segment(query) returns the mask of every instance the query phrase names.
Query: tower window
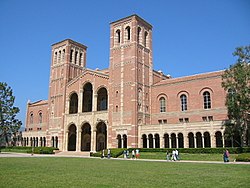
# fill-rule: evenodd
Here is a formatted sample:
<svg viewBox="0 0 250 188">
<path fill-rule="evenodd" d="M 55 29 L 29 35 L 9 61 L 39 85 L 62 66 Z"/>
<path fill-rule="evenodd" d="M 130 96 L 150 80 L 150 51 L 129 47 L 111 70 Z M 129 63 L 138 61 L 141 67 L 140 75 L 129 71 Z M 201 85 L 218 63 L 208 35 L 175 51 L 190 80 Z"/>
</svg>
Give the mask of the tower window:
<svg viewBox="0 0 250 188">
<path fill-rule="evenodd" d="M 147 47 L 148 33 L 149 32 L 145 32 L 144 35 L 144 46 Z"/>
<path fill-rule="evenodd" d="M 30 116 L 30 124 L 33 124 L 33 113 L 31 113 Z"/>
<path fill-rule="evenodd" d="M 70 53 L 70 62 L 72 62 L 73 58 L 73 50 L 71 50 Z"/>
<path fill-rule="evenodd" d="M 80 53 L 79 62 L 79 66 L 81 66 L 82 62 L 82 53 Z"/>
<path fill-rule="evenodd" d="M 116 38 L 118 45 L 121 41 L 121 35 L 120 37 L 121 33 L 119 29 L 116 31 Z"/>
<path fill-rule="evenodd" d="M 57 52 L 55 52 L 54 58 L 54 62 L 56 65 L 57 61 Z"/>
<path fill-rule="evenodd" d="M 203 94 L 204 105 L 204 109 L 210 109 L 211 107 L 211 100 L 210 93 L 207 91 L 206 90 Z"/>
<path fill-rule="evenodd" d="M 137 41 L 140 45 L 141 32 L 141 29 L 142 28 L 138 27 L 137 34 Z"/>
<path fill-rule="evenodd" d="M 58 61 L 60 64 L 61 58 L 61 51 L 59 51 L 58 57 Z"/>
<path fill-rule="evenodd" d="M 75 62 L 73 63 L 77 64 L 77 60 L 78 52 L 76 50 L 75 55 Z"/>
<path fill-rule="evenodd" d="M 42 112 L 40 112 L 39 115 L 39 123 L 42 123 Z"/>
<path fill-rule="evenodd" d="M 126 38 L 129 42 L 130 38 L 130 27 L 128 25 L 126 28 Z"/>
</svg>

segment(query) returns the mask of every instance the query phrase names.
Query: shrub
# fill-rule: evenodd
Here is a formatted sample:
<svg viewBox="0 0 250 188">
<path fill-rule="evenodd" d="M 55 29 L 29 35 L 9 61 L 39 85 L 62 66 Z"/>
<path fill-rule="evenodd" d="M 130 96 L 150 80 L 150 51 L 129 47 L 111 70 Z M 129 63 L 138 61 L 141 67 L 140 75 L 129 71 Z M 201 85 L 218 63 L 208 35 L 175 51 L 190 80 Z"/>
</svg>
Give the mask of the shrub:
<svg viewBox="0 0 250 188">
<path fill-rule="evenodd" d="M 9 147 L 5 147 L 3 150 L 2 148 L 2 151 L 13 152 L 18 152 L 20 151 L 28 153 L 32 153 L 32 147 L 28 146 L 29 147 L 19 146 L 13 146 Z M 52 151 L 57 150 L 59 149 L 52 147 L 34 147 L 34 153 L 37 154 L 51 154 L 55 153 Z"/>
<path fill-rule="evenodd" d="M 236 158 L 236 161 L 246 162 L 250 162 L 250 153 L 241 153 L 243 154 L 239 154 Z"/>
<path fill-rule="evenodd" d="M 111 150 L 111 157 L 116 158 L 118 157 L 123 153 L 124 149 L 125 148 L 113 148 L 109 149 Z M 90 156 L 97 157 L 101 157 L 102 155 L 102 151 L 101 151 L 94 153 L 90 153 Z M 104 152 L 105 157 L 107 157 L 107 151 L 109 150 L 105 149 Z"/>
</svg>

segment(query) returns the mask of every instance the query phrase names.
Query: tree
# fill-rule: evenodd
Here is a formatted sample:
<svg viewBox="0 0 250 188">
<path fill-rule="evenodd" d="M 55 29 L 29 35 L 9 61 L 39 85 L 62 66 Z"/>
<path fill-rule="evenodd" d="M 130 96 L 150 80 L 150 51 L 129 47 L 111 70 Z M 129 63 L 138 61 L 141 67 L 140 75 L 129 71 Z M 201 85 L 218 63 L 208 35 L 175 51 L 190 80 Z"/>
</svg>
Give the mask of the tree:
<svg viewBox="0 0 250 188">
<path fill-rule="evenodd" d="M 20 128 L 22 124 L 21 121 L 16 118 L 17 113 L 19 113 L 19 108 L 14 106 L 15 97 L 13 95 L 12 90 L 6 83 L 2 82 L 0 82 L 0 136 L 1 140 L 5 140 L 4 141 L 8 146 L 9 144 L 10 138 L 15 138 L 16 133 L 17 133 Z"/>
<path fill-rule="evenodd" d="M 225 124 L 225 132 L 227 137 L 231 139 L 235 135 L 240 135 L 240 146 L 245 146 L 250 144 L 248 140 L 249 140 L 250 116 L 250 46 L 241 47 L 237 48 L 233 55 L 238 57 L 235 64 L 230 66 L 230 68 L 225 71 L 222 77 L 222 86 L 227 93 L 226 102 L 228 113 L 228 120 Z"/>
</svg>

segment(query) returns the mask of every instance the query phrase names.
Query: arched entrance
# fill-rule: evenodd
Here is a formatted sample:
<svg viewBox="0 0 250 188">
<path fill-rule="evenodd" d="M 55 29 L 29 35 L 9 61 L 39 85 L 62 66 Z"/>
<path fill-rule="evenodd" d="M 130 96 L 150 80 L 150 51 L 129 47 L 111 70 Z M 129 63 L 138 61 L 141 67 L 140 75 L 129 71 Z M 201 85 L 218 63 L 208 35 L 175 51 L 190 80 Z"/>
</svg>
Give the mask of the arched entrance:
<svg viewBox="0 0 250 188">
<path fill-rule="evenodd" d="M 142 136 L 143 148 L 147 148 L 147 137 L 144 133 Z"/>
<path fill-rule="evenodd" d="M 219 131 L 218 130 L 215 134 L 216 142 L 216 147 L 223 147 L 222 133 Z"/>
<path fill-rule="evenodd" d="M 106 124 L 102 121 L 98 123 L 96 129 L 97 130 L 96 133 L 96 150 L 99 151 L 107 148 L 107 129 Z"/>
<path fill-rule="evenodd" d="M 167 134 L 164 134 L 164 146 L 165 148 L 169 148 L 169 134 L 165 133 Z"/>
<path fill-rule="evenodd" d="M 178 135 L 178 148 L 184 148 L 184 142 L 183 135 L 184 134 L 180 133 Z"/>
<path fill-rule="evenodd" d="M 123 136 L 123 148 L 127 148 L 127 135 L 125 133 Z"/>
<path fill-rule="evenodd" d="M 90 151 L 91 149 L 91 126 L 87 123 L 86 123 L 82 126 L 81 130 L 82 128 L 81 139 L 81 151 Z"/>
<path fill-rule="evenodd" d="M 189 144 L 189 148 L 194 148 L 194 135 L 191 131 L 188 135 Z"/>
<path fill-rule="evenodd" d="M 155 148 L 160 148 L 160 139 L 159 134 L 155 134 Z"/>
<path fill-rule="evenodd" d="M 171 144 L 172 148 L 176 148 L 177 147 L 176 142 L 176 135 L 177 134 L 173 133 L 171 135 Z"/>
<path fill-rule="evenodd" d="M 210 134 L 209 132 L 205 132 L 204 135 L 204 147 L 211 147 L 211 143 Z"/>
<path fill-rule="evenodd" d="M 199 132 L 197 132 L 196 135 L 196 144 L 197 148 L 202 148 L 203 147 L 202 142 L 202 134 Z"/>
<path fill-rule="evenodd" d="M 149 143 L 149 148 L 153 148 L 153 135 L 151 134 L 148 135 Z"/>
<path fill-rule="evenodd" d="M 122 139 L 121 141 L 121 135 L 119 133 L 117 136 L 118 146 L 118 148 L 121 148 L 122 146 L 122 141 L 121 143 Z"/>
<path fill-rule="evenodd" d="M 68 151 L 76 151 L 76 127 L 73 123 L 68 129 L 69 133 L 68 131 Z"/>
</svg>

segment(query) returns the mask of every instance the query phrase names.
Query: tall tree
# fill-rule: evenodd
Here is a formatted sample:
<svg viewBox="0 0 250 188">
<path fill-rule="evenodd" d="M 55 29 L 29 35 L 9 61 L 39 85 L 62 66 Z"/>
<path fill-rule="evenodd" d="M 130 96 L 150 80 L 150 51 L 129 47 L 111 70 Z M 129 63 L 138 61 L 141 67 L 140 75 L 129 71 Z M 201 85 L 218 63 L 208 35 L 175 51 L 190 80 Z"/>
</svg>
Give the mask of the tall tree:
<svg viewBox="0 0 250 188">
<path fill-rule="evenodd" d="M 16 134 L 20 128 L 22 124 L 21 121 L 16 118 L 17 113 L 19 112 L 19 108 L 14 106 L 15 97 L 13 95 L 12 89 L 5 83 L 4 82 L 0 82 L 0 138 L 5 141 L 8 146 L 10 140 L 10 138 L 15 137 Z"/>
<path fill-rule="evenodd" d="M 236 63 L 230 66 L 230 68 L 225 71 L 222 77 L 222 86 L 227 92 L 226 104 L 228 112 L 228 118 L 230 120 L 225 123 L 227 136 L 232 138 L 233 136 L 239 134 L 241 141 L 241 146 L 245 146 L 250 144 L 249 142 L 250 124 L 250 83 L 250 46 L 241 47 L 237 48 L 233 55 L 237 57 Z"/>
</svg>

